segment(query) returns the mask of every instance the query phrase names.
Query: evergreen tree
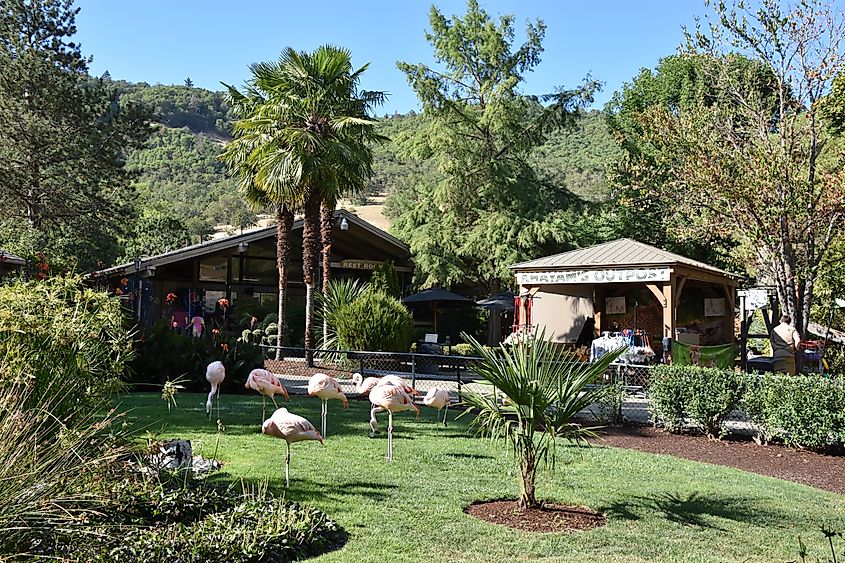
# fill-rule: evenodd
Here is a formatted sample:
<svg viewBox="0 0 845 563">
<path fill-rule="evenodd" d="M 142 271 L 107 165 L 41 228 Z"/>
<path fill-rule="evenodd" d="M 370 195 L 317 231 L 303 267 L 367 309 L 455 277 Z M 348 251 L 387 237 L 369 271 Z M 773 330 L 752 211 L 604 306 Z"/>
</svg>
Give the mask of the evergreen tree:
<svg viewBox="0 0 845 563">
<path fill-rule="evenodd" d="M 126 148 L 141 143 L 148 133 L 144 113 L 133 107 L 122 107 L 104 80 L 91 78 L 87 72 L 87 61 L 72 38 L 76 30 L 74 22 L 78 9 L 73 9 L 71 0 L 4 0 L 0 5 L 0 188 L 2 233 L 17 233 L 16 238 L 0 240 L 0 244 L 27 252 L 34 250 L 67 251 L 58 261 L 67 267 L 94 268 L 99 260 L 110 261 L 118 251 L 115 240 L 126 224 L 127 202 L 132 199 L 123 165 Z"/>
</svg>

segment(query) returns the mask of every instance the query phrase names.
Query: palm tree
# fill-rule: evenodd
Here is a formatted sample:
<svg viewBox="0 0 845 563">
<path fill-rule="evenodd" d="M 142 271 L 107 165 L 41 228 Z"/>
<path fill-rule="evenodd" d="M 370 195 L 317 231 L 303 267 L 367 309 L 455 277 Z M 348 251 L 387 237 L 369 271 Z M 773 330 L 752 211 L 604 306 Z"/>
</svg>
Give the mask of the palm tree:
<svg viewBox="0 0 845 563">
<path fill-rule="evenodd" d="M 312 53 L 299 52 L 287 47 L 277 62 L 251 64 L 252 77 L 245 95 L 229 87 L 236 110 L 244 109 L 242 119 L 236 123 L 235 132 L 244 149 L 231 151 L 239 156 L 230 157 L 242 179 L 242 190 L 248 195 L 251 190 L 267 195 L 270 203 L 303 210 L 303 276 L 306 289 L 306 315 L 305 348 L 314 349 L 314 309 L 319 249 L 323 246 L 324 268 L 330 268 L 328 257 L 331 245 L 331 216 L 339 195 L 362 189 L 372 172 L 371 142 L 385 140 L 373 130 L 376 122 L 368 117 L 368 110 L 384 100 L 384 93 L 359 91 L 358 82 L 367 65 L 353 72 L 350 51 L 331 46 L 322 46 Z M 327 228 L 321 228 L 321 206 L 328 215 Z"/>
<path fill-rule="evenodd" d="M 476 356 L 481 358 L 474 367 L 474 371 L 492 385 L 492 393 L 463 391 L 463 403 L 467 408 L 461 416 L 471 412 L 477 413 L 472 424 L 483 435 L 510 442 L 521 477 L 521 494 L 518 504 L 521 509 L 534 508 L 540 505 L 535 496 L 535 479 L 538 469 L 543 465 L 554 468 L 556 438 L 564 438 L 581 445 L 588 445 L 586 438 L 593 437 L 595 428 L 587 428 L 573 421 L 577 414 L 599 400 L 605 392 L 600 388 L 588 389 L 587 385 L 599 379 L 623 350 L 618 350 L 602 357 L 595 363 L 585 364 L 565 356 L 563 350 L 555 343 L 546 341 L 542 332 L 510 348 L 504 347 L 497 352 L 483 346 L 470 336 L 462 335 L 474 348 Z"/>
<path fill-rule="evenodd" d="M 227 84 L 230 103 L 237 118 L 233 125 L 234 140 L 227 144 L 221 158 L 229 167 L 231 173 L 238 178 L 239 188 L 247 202 L 255 209 L 274 208 L 276 221 L 277 267 L 279 280 L 278 295 L 276 352 L 274 357 L 279 361 L 285 337 L 286 318 L 287 274 L 290 241 L 295 209 L 301 206 L 301 195 L 287 183 L 285 175 L 278 170 L 268 170 L 266 165 L 278 156 L 279 147 L 275 140 L 279 125 L 273 118 L 272 79 L 264 69 L 252 64 L 253 77 L 244 94 Z"/>
</svg>

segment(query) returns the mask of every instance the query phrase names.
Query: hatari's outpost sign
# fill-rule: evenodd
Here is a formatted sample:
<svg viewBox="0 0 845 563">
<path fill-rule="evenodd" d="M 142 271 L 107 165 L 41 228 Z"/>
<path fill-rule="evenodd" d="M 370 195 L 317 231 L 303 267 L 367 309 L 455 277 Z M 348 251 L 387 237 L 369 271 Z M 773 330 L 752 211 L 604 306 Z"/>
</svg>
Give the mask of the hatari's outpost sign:
<svg viewBox="0 0 845 563">
<path fill-rule="evenodd" d="M 550 271 L 542 272 L 521 272 L 517 274 L 517 280 L 520 285 L 543 284 L 578 284 L 601 283 L 645 283 L 670 281 L 670 268 L 634 268 L 632 269 L 616 269 L 578 270 L 554 272 Z"/>
</svg>

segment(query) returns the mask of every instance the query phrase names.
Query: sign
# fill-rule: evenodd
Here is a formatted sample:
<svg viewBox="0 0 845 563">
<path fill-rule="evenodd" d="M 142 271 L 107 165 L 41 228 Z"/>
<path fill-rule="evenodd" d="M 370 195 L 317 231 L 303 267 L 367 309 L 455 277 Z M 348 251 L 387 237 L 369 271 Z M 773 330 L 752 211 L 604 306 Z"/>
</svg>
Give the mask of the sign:
<svg viewBox="0 0 845 563">
<path fill-rule="evenodd" d="M 767 289 L 749 289 L 739 293 L 740 295 L 745 297 L 745 311 L 753 311 L 765 308 L 769 306 L 769 294 Z"/>
<path fill-rule="evenodd" d="M 578 284 L 601 283 L 646 283 L 666 281 L 670 281 L 670 268 L 635 268 L 631 269 L 578 270 L 558 272 L 523 272 L 517 273 L 517 282 L 522 285 L 547 284 Z"/>
<path fill-rule="evenodd" d="M 704 311 L 705 317 L 721 317 L 725 315 L 726 308 L 725 299 L 723 298 L 704 298 Z"/>
<path fill-rule="evenodd" d="M 610 314 L 626 314 L 626 301 L 624 296 L 619 297 L 609 297 L 605 299 L 605 313 Z"/>
<path fill-rule="evenodd" d="M 347 259 L 338 263 L 339 268 L 347 269 L 374 270 L 378 266 L 385 262 L 359 259 Z"/>
</svg>

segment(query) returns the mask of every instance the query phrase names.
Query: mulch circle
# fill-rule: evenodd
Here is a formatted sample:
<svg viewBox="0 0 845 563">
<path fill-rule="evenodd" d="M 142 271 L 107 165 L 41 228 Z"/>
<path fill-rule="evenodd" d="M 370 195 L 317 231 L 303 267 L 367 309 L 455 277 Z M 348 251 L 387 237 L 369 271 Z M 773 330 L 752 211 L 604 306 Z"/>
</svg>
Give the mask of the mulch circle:
<svg viewBox="0 0 845 563">
<path fill-rule="evenodd" d="M 477 502 L 466 507 L 465 512 L 484 521 L 509 527 L 515 529 L 532 532 L 550 532 L 581 531 L 603 526 L 607 523 L 605 516 L 582 506 L 553 504 L 544 504 L 541 508 L 520 510 L 515 500 L 495 500 Z"/>
<path fill-rule="evenodd" d="M 680 458 L 736 468 L 750 472 L 795 482 L 845 495 L 845 456 L 827 455 L 805 450 L 797 450 L 777 445 L 760 446 L 748 439 L 725 439 L 721 441 L 709 440 L 703 436 L 670 434 L 648 426 L 618 426 L 605 428 L 595 444 L 631 449 L 645 452 L 669 455 Z"/>
</svg>

